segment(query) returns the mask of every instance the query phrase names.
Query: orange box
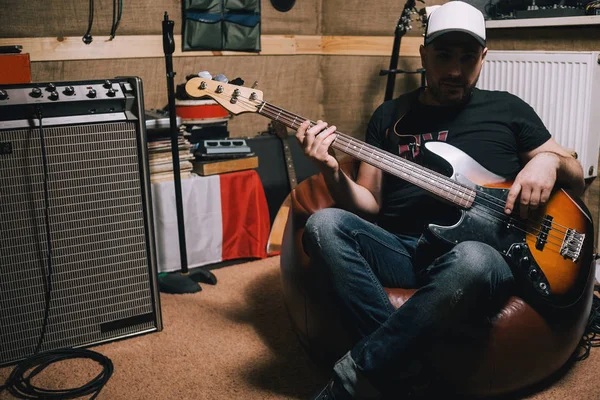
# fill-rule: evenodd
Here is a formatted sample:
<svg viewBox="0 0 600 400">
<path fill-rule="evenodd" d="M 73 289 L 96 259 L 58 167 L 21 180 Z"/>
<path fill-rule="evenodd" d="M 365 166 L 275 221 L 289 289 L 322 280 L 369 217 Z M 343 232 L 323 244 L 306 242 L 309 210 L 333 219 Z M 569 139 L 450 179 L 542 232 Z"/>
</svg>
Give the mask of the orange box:
<svg viewBox="0 0 600 400">
<path fill-rule="evenodd" d="M 23 54 L 0 54 L 0 84 L 12 84 L 31 83 L 31 77 L 30 58 L 28 53 Z"/>
</svg>

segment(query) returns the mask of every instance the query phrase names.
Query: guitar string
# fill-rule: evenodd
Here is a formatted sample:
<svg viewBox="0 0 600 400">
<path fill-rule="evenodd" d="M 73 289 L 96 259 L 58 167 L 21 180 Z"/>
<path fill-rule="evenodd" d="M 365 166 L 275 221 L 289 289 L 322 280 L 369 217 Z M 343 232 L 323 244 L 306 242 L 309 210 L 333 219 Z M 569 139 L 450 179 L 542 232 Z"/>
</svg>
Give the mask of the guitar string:
<svg viewBox="0 0 600 400">
<path fill-rule="evenodd" d="M 250 103 L 250 106 L 254 108 L 259 108 L 260 105 L 259 113 L 266 108 L 265 114 L 267 112 L 271 114 L 269 117 L 275 120 L 282 120 L 282 116 L 289 121 L 288 122 L 289 126 L 293 128 L 297 128 L 296 123 L 297 120 L 304 121 L 305 119 L 294 114 L 290 113 L 283 109 L 281 109 L 272 105 L 267 102 L 262 101 L 258 104 L 254 104 Z M 450 186 L 454 186 L 455 190 L 457 186 L 464 191 L 467 189 L 468 191 L 477 193 L 476 189 L 467 188 L 457 182 L 453 181 L 449 181 L 447 177 L 440 174 L 438 174 L 433 171 L 429 172 L 426 172 L 426 174 L 433 175 L 438 175 L 444 179 L 445 181 L 450 182 Z M 480 192 L 480 199 L 485 200 L 491 203 L 498 202 L 496 206 L 504 208 L 504 204 L 499 204 L 499 201 L 493 196 L 487 195 L 486 193 Z M 508 218 L 512 225 L 516 227 L 522 231 L 526 233 L 531 233 L 522 228 L 517 226 L 521 222 L 512 218 Z M 489 210 L 500 214 L 503 218 L 498 220 L 508 219 L 507 218 L 503 211 L 494 210 L 488 206 Z M 341 139 L 340 142 L 344 140 L 345 134 L 339 132 L 336 140 Z M 389 162 L 391 158 L 384 154 L 384 158 Z M 530 227 L 538 233 L 542 232 L 538 229 Z M 422 170 L 418 166 L 414 166 L 417 171 Z M 561 233 L 565 234 L 558 229 L 554 228 L 549 228 L 557 230 L 560 234 Z M 361 144 L 369 146 L 369 145 L 363 142 L 360 142 Z M 407 164 L 412 164 L 407 160 L 402 160 L 407 162 Z M 562 242 L 562 239 L 555 237 L 557 239 Z M 552 237 L 553 235 L 548 234 L 548 237 Z M 316 123 L 313 121 L 309 121 L 313 124 Z M 484 207 L 487 207 L 480 203 L 478 203 Z M 390 166 L 393 168 L 395 163 Z M 293 121 L 292 122 L 291 117 L 294 117 Z M 349 140 L 353 140 L 353 138 L 349 138 Z M 491 202 L 489 198 L 493 199 Z M 299 122 L 298 125 L 299 126 L 301 122 Z M 555 244 L 553 245 L 559 246 Z M 268 111 L 273 110 L 275 111 Z"/>
<path fill-rule="evenodd" d="M 479 191 L 476 189 L 468 188 L 469 191 L 473 191 L 479 195 L 473 199 L 473 203 L 477 204 L 488 210 L 488 215 L 497 221 L 506 222 L 509 226 L 513 226 L 518 230 L 527 234 L 535 235 L 539 236 L 544 235 L 543 240 L 550 246 L 555 246 L 559 251 L 562 247 L 565 233 L 556 227 L 549 227 L 548 232 L 544 233 L 539 229 L 527 223 L 523 228 L 523 222 L 507 216 L 503 213 L 504 205 L 498 203 L 498 199 L 484 192 Z M 338 134 L 338 140 L 343 143 L 346 143 L 346 148 L 348 148 L 350 143 L 354 142 L 353 138 L 348 139 L 343 136 Z M 493 208 L 482 203 L 482 201 L 490 203 L 494 206 L 502 207 L 502 211 Z M 389 162 L 395 159 L 387 156 L 387 164 L 383 164 L 390 167 Z M 269 111 L 264 113 L 272 117 L 276 115 Z M 442 189 L 438 183 L 432 184 L 438 189 Z M 281 118 L 280 113 L 278 113 L 278 120 L 282 120 L 286 118 Z M 357 154 L 364 153 L 363 148 L 357 152 Z M 564 235 L 562 237 L 555 235 L 554 232 Z M 475 213 L 482 216 L 485 213 L 479 212 Z M 395 165 L 391 165 L 392 168 L 399 168 Z M 448 179 L 446 176 L 440 175 L 446 180 Z M 294 127 L 295 123 L 289 123 Z M 440 184 L 444 186 L 448 186 L 444 183 Z M 457 184 L 453 186 L 461 187 Z M 471 209 L 475 212 L 475 207 Z M 418 172 L 422 171 L 419 167 Z M 557 226 L 560 224 L 553 224 Z"/>
<path fill-rule="evenodd" d="M 433 176 L 432 180 L 437 179 L 449 183 L 447 184 L 442 182 L 441 185 L 446 186 L 450 185 L 458 188 L 463 191 L 476 192 L 479 199 L 485 200 L 503 210 L 501 211 L 490 208 L 490 210 L 502 215 L 504 218 L 504 203 L 496 197 L 476 189 L 469 187 L 458 182 L 451 180 L 446 176 L 435 171 L 425 170 L 419 165 L 412 162 L 410 160 L 402 159 L 406 166 L 402 168 L 410 170 L 413 174 L 417 172 L 425 175 Z M 350 144 L 355 141 L 361 144 L 362 148 L 357 153 L 362 153 L 364 147 L 372 148 L 374 152 L 381 153 L 381 150 L 364 142 L 356 140 L 341 132 L 336 131 L 337 136 L 336 141 L 340 140 Z M 394 162 L 397 157 L 383 153 L 383 157 L 392 164 L 387 166 L 394 168 L 398 168 Z M 290 123 L 292 128 L 297 128 L 295 121 L 299 119 L 303 121 L 306 120 L 293 114 L 286 112 L 294 117 L 294 122 Z M 566 229 L 569 227 L 553 222 L 552 225 Z M 516 225 L 521 221 L 511 218 L 512 225 Z M 265 102 L 265 105 L 277 110 L 278 108 Z M 559 233 L 565 234 L 567 233 L 557 228 L 554 228 Z M 281 120 L 279 111 L 277 119 Z M 437 186 L 438 190 L 444 187 Z M 313 120 L 310 124 L 316 124 Z M 348 144 L 346 144 L 346 148 L 349 148 Z"/>
<path fill-rule="evenodd" d="M 498 221 L 508 220 L 510 225 L 523 232 L 534 235 L 542 233 L 542 231 L 530 225 L 525 228 L 519 226 L 521 222 L 512 218 L 505 215 L 503 211 L 496 210 L 489 206 L 482 204 L 480 200 L 486 201 L 492 204 L 492 205 L 504 208 L 503 205 L 498 204 L 494 204 L 490 199 L 497 201 L 495 197 L 471 188 L 461 187 L 459 183 L 451 181 L 453 184 L 453 186 L 459 186 L 463 190 L 467 189 L 468 190 L 479 194 L 480 196 L 473 198 L 473 203 L 478 204 L 485 208 L 489 210 L 488 215 Z M 563 239 L 554 235 L 550 231 L 546 235 L 546 243 L 549 245 L 555 246 L 560 249 L 561 248 Z M 338 134 L 336 141 L 338 140 L 343 143 L 346 143 L 346 147 L 348 147 L 348 144 L 353 142 L 353 139 L 348 139 L 343 136 Z M 281 117 L 280 113 L 275 114 L 270 111 L 266 111 L 265 114 L 266 115 L 270 114 L 271 118 L 277 115 L 277 120 L 282 121 L 286 119 Z M 384 156 L 384 157 L 388 163 L 384 165 L 397 169 L 397 165 L 390 165 L 389 162 L 394 160 L 394 158 Z M 432 186 L 434 186 L 438 189 L 443 189 L 436 183 Z M 297 128 L 294 122 L 289 123 L 293 128 Z M 554 229 L 550 228 L 550 230 L 554 230 L 562 234 L 559 229 L 555 228 Z M 501 218 L 495 215 L 491 215 L 492 212 L 502 216 Z M 556 239 L 559 243 L 555 243 L 552 239 Z M 362 149 L 357 152 L 359 155 L 362 151 Z M 449 186 L 443 182 L 442 185 Z M 442 175 L 447 181 L 447 177 Z M 479 211 L 477 214 L 482 215 Z M 417 171 L 421 172 L 420 169 Z M 416 171 L 412 171 L 413 173 Z M 519 222 L 519 224 L 515 223 Z"/>
<path fill-rule="evenodd" d="M 475 189 L 470 189 L 477 194 L 472 203 L 472 204 L 482 206 L 485 210 L 484 214 L 486 214 L 497 221 L 513 226 L 520 231 L 526 233 L 534 235 L 538 235 L 543 232 L 530 224 L 524 224 L 513 218 L 508 216 L 501 210 L 496 208 L 501 206 L 490 200 L 491 197 L 495 200 L 495 198 Z M 552 230 L 548 232 L 546 239 L 548 243 L 560 249 L 562 238 L 554 234 L 554 231 L 557 233 L 562 233 L 557 229 Z M 436 182 L 431 185 L 438 189 L 443 189 L 439 186 L 446 184 L 432 181 Z M 384 159 L 388 166 L 395 159 L 390 157 L 391 158 Z M 347 141 L 344 137 L 337 136 L 341 138 L 341 142 L 344 143 Z M 476 210 L 476 207 L 471 207 L 471 210 Z M 483 214 L 481 211 L 477 214 Z M 359 154 L 364 152 L 358 151 Z"/>
<path fill-rule="evenodd" d="M 251 108 L 247 111 L 257 111 L 266 115 L 270 118 L 276 121 L 282 121 L 282 114 L 291 128 L 296 129 L 306 119 L 281 108 L 274 106 L 267 102 L 262 100 L 254 100 L 237 95 L 236 99 L 240 102 Z M 520 222 L 512 217 L 507 218 L 503 211 L 494 210 L 489 206 L 479 203 L 482 207 L 487 208 L 491 211 L 502 215 L 502 219 L 495 216 L 489 215 L 499 221 L 506 219 L 512 222 L 510 225 L 525 233 L 535 235 L 535 233 L 529 232 L 526 229 L 533 229 L 533 231 L 539 234 L 541 230 L 527 224 L 525 228 L 519 227 Z M 457 186 L 464 190 L 472 191 L 480 195 L 475 197 L 474 202 L 478 199 L 487 201 L 503 209 L 504 207 L 496 197 L 487 194 L 476 189 L 469 188 L 455 181 L 449 181 L 452 186 Z M 546 235 L 546 239 L 554 238 L 561 242 L 565 241 L 559 237 L 552 235 L 550 231 L 556 231 L 566 236 L 566 233 L 553 226 L 565 227 L 552 221 L 549 227 L 549 231 Z M 449 178 L 434 171 L 425 171 L 425 173 L 433 176 L 438 175 L 448 182 Z M 344 139 L 345 134 L 336 131 L 337 135 L 336 140 L 340 138 Z M 383 154 L 383 157 L 389 162 L 393 162 L 394 158 Z M 547 244 L 562 247 L 560 245 L 547 240 Z M 229 96 L 222 95 L 225 100 L 229 99 Z M 311 125 L 317 122 L 310 120 Z M 359 142 L 364 145 L 369 146 L 367 143 Z M 410 167 L 410 161 L 402 159 L 405 160 Z M 422 173 L 421 168 L 415 170 Z M 394 162 L 390 165 L 394 168 Z M 348 138 L 353 141 L 353 138 Z"/>
<path fill-rule="evenodd" d="M 506 219 L 513 226 L 517 229 L 525 233 L 534 235 L 542 233 L 542 231 L 528 224 L 524 228 L 520 226 L 521 222 L 511 217 L 507 217 L 503 210 L 504 206 L 500 204 L 497 198 L 475 189 L 469 188 L 455 181 L 449 181 L 452 186 L 461 188 L 463 191 L 466 190 L 480 194 L 473 200 L 476 202 L 478 197 L 482 200 L 488 201 L 494 205 L 502 208 L 501 212 L 478 202 L 478 204 L 485 208 L 502 216 L 502 218 L 492 215 L 495 219 L 502 222 Z M 265 101 L 261 101 L 255 104 L 250 100 L 249 106 L 266 115 L 276 121 L 281 121 L 286 120 L 291 128 L 297 128 L 305 119 L 278 107 L 276 107 Z M 558 237 L 550 232 L 554 230 L 564 235 L 565 233 L 556 228 L 549 227 L 549 232 L 545 234 L 546 243 L 561 248 L 562 246 L 563 238 Z M 449 180 L 446 176 L 430 171 L 424 171 L 429 175 L 438 175 L 447 181 Z M 340 139 L 345 140 L 345 134 L 338 132 L 336 140 Z M 388 163 L 395 159 L 384 154 L 382 154 Z M 549 239 L 557 239 L 561 244 L 555 243 Z M 414 169 L 419 172 L 423 172 L 417 165 Z M 403 160 L 410 166 L 411 162 L 407 160 Z M 355 139 L 349 137 L 349 143 Z M 371 146 L 363 142 L 359 142 L 364 145 Z M 310 124 L 316 124 L 313 120 Z M 396 166 L 392 162 L 391 167 Z M 558 226 L 560 224 L 551 223 Z M 534 232 L 528 231 L 528 229 Z"/>
</svg>

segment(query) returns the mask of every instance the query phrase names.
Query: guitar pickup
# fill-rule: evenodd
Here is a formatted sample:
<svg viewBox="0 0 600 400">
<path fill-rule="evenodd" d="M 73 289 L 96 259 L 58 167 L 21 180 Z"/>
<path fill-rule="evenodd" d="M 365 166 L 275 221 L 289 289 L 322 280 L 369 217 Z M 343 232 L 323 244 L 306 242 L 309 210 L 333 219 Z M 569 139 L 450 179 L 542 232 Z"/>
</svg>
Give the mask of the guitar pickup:
<svg viewBox="0 0 600 400">
<path fill-rule="evenodd" d="M 535 246 L 537 250 L 543 250 L 545 245 L 547 242 L 548 235 L 551 228 L 553 217 L 549 215 L 545 215 L 543 219 L 541 225 L 539 234 L 537 236 L 536 244 Z"/>
</svg>

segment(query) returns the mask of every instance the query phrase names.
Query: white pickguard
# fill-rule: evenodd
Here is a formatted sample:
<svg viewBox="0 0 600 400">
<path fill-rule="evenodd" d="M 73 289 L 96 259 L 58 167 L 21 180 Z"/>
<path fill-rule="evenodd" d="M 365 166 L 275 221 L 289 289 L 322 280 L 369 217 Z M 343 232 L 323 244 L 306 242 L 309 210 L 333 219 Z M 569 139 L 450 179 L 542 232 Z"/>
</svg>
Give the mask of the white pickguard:
<svg viewBox="0 0 600 400">
<path fill-rule="evenodd" d="M 464 152 L 447 143 L 439 141 L 429 141 L 424 144 L 427 150 L 442 158 L 450 164 L 452 168 L 452 174 L 451 178 L 461 183 L 472 187 L 476 184 L 479 185 L 494 184 L 506 182 L 506 179 L 489 171 Z"/>
</svg>

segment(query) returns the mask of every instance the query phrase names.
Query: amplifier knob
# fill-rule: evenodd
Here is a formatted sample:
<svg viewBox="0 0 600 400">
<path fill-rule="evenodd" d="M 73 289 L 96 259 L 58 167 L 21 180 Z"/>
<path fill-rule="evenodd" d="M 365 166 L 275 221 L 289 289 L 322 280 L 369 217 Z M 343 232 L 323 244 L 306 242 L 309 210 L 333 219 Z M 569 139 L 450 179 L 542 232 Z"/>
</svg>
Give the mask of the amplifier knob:
<svg viewBox="0 0 600 400">
<path fill-rule="evenodd" d="M 34 87 L 30 93 L 30 96 L 36 98 L 37 98 L 41 97 L 42 93 L 41 89 L 39 87 Z"/>
<path fill-rule="evenodd" d="M 103 87 L 107 89 L 112 88 L 112 82 L 109 80 L 105 80 L 104 85 L 103 83 Z"/>
<path fill-rule="evenodd" d="M 110 88 L 107 92 L 106 95 L 109 97 L 115 97 L 116 93 L 114 89 Z"/>
<path fill-rule="evenodd" d="M 52 100 L 58 100 L 59 96 L 58 92 L 56 91 L 52 91 L 49 96 L 49 99 Z"/>
<path fill-rule="evenodd" d="M 56 86 L 52 83 L 49 83 L 46 87 L 46 91 L 50 92 L 54 92 L 56 90 Z"/>
<path fill-rule="evenodd" d="M 0 89 L 0 100 L 6 100 L 8 97 L 8 93 L 4 90 Z"/>
<path fill-rule="evenodd" d="M 68 96 L 69 96 L 73 95 L 75 91 L 73 86 L 68 86 L 64 89 L 63 93 Z"/>
<path fill-rule="evenodd" d="M 87 97 L 91 98 L 95 98 L 97 94 L 95 89 L 90 89 L 87 94 Z"/>
</svg>

